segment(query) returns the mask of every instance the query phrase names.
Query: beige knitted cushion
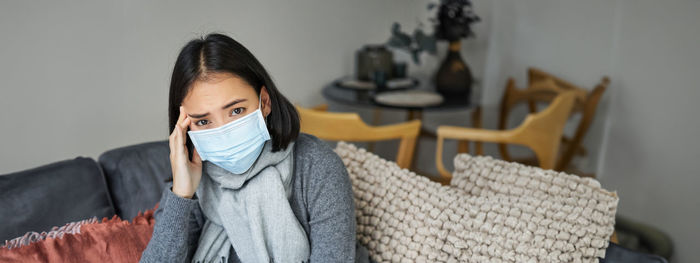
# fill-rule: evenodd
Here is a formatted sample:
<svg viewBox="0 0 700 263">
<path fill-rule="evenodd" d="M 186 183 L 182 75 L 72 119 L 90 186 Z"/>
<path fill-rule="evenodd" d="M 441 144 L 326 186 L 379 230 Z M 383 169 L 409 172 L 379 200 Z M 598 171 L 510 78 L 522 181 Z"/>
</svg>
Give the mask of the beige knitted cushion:
<svg viewBox="0 0 700 263">
<path fill-rule="evenodd" d="M 613 230 L 614 218 L 618 200 L 616 195 L 600 188 L 596 181 L 485 158 L 474 158 L 467 155 L 459 155 L 455 160 L 457 167 L 453 186 L 443 186 L 407 170 L 400 169 L 395 163 L 384 160 L 352 145 L 340 142 L 335 150 L 345 163 L 353 185 L 356 208 L 358 240 L 369 249 L 371 258 L 379 262 L 597 262 L 597 257 L 603 257 Z"/>
</svg>

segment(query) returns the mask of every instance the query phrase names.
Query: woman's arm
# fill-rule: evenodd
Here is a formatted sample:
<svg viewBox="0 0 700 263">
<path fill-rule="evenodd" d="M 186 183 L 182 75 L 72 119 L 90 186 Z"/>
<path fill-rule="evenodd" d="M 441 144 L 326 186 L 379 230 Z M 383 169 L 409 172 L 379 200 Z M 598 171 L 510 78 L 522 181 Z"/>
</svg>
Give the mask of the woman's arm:
<svg viewBox="0 0 700 263">
<path fill-rule="evenodd" d="M 345 167 L 340 157 L 324 144 L 322 155 L 314 154 L 312 169 L 306 170 L 311 174 L 306 197 L 309 216 L 311 255 L 311 262 L 355 262 L 356 236 L 356 227 L 355 208 L 351 183 Z"/>
<path fill-rule="evenodd" d="M 169 182 L 164 189 L 163 194 L 158 207 L 154 212 L 155 225 L 152 236 L 146 248 L 143 252 L 141 257 L 140 262 L 189 262 L 195 252 L 203 223 L 203 219 L 196 195 L 192 199 L 180 197 L 172 192 L 172 182 Z"/>
</svg>

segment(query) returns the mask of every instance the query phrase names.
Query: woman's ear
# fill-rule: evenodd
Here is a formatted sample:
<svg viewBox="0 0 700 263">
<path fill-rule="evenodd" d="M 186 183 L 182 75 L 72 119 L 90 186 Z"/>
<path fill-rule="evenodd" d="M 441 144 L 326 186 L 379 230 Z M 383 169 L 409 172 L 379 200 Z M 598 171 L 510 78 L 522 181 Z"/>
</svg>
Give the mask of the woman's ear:
<svg viewBox="0 0 700 263">
<path fill-rule="evenodd" d="M 271 110 L 271 102 L 269 94 L 267 91 L 265 86 L 262 86 L 260 94 L 261 98 L 261 101 L 262 113 L 265 118 L 270 114 Z"/>
</svg>

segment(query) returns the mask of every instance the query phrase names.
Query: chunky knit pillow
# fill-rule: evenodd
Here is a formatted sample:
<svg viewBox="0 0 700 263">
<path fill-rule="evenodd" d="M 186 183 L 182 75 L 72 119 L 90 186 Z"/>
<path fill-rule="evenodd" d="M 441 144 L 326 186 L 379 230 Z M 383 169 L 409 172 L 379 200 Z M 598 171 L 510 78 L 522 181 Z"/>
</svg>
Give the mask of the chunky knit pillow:
<svg viewBox="0 0 700 263">
<path fill-rule="evenodd" d="M 380 262 L 597 262 L 597 257 L 604 257 L 609 238 L 613 231 L 614 217 L 618 200 L 616 194 L 607 192 L 590 180 L 577 181 L 572 177 L 561 174 L 545 172 L 535 168 L 521 169 L 506 162 L 496 162 L 486 159 L 479 159 L 479 165 L 468 165 L 469 155 L 457 156 L 458 169 L 455 179 L 456 186 L 443 186 L 407 170 L 400 169 L 395 163 L 384 160 L 352 145 L 340 142 L 335 150 L 345 163 L 353 185 L 356 208 L 358 241 L 367 247 L 373 260 Z M 507 176 L 509 180 L 500 180 L 481 178 L 480 173 L 519 175 L 525 178 Z M 468 174 L 469 181 L 473 178 L 473 186 L 469 188 L 468 183 L 460 184 L 457 178 Z M 563 197 L 563 185 L 577 193 L 581 189 L 581 195 L 573 194 Z M 477 173 L 470 172 L 471 167 L 481 167 Z M 531 178 L 538 178 L 536 185 Z M 524 174 L 537 174 L 530 177 Z"/>
</svg>

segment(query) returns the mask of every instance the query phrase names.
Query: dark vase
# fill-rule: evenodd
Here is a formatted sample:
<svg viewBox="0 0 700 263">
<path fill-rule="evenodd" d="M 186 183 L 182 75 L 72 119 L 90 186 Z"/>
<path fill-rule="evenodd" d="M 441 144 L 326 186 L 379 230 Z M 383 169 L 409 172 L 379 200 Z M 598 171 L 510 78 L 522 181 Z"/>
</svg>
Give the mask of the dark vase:
<svg viewBox="0 0 700 263">
<path fill-rule="evenodd" d="M 472 79 L 472 75 L 469 68 L 460 55 L 460 41 L 451 41 L 449 47 L 449 52 L 436 73 L 434 79 L 437 92 L 441 93 L 443 96 L 452 98 L 456 97 L 460 97 L 468 100 L 471 92 Z"/>
</svg>

